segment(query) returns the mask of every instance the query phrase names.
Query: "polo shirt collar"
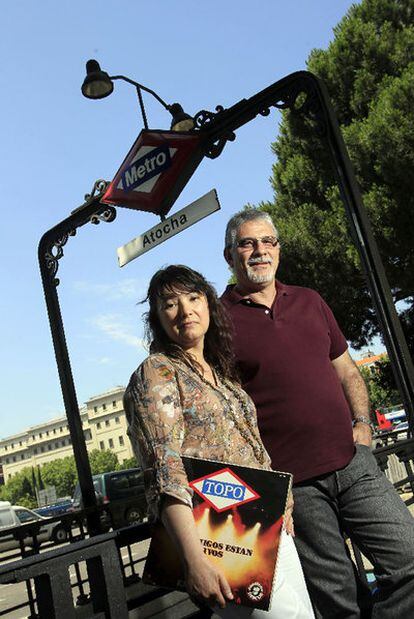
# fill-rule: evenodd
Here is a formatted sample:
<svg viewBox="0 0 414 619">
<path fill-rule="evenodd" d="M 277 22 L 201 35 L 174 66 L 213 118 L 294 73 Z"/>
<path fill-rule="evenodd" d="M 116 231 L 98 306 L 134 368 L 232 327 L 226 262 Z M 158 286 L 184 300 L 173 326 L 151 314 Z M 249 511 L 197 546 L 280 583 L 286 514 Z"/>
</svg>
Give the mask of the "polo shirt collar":
<svg viewBox="0 0 414 619">
<path fill-rule="evenodd" d="M 234 305 L 246 300 L 248 297 L 242 296 L 236 289 L 236 284 L 231 284 L 227 286 L 223 296 L 230 302 Z M 292 287 L 284 284 L 276 279 L 277 294 L 276 299 L 279 295 L 284 296 L 293 294 Z"/>
</svg>

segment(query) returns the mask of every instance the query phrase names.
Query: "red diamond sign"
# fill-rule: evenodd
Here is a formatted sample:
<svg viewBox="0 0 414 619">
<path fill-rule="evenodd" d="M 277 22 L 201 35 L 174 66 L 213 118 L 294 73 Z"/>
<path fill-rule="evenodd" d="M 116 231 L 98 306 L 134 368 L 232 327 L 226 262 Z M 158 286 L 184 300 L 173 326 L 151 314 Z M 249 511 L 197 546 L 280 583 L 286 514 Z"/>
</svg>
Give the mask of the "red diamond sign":
<svg viewBox="0 0 414 619">
<path fill-rule="evenodd" d="M 185 132 L 142 130 L 129 152 L 101 200 L 102 202 L 154 213 L 163 216 L 168 212 L 201 161 L 204 155 L 201 148 L 201 136 Z"/>
<path fill-rule="evenodd" d="M 261 496 L 256 492 L 245 482 L 240 478 L 229 468 L 224 468 L 213 473 L 192 481 L 188 484 L 207 502 L 215 511 L 221 512 L 257 499 Z"/>
</svg>

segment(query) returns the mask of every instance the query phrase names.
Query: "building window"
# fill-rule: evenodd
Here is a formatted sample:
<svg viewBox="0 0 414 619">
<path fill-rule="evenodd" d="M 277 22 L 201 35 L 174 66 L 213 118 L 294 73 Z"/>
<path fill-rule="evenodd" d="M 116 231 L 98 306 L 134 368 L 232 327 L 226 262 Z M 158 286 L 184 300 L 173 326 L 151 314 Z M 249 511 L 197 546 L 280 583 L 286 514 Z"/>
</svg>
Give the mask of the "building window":
<svg viewBox="0 0 414 619">
<path fill-rule="evenodd" d="M 47 444 L 49 445 L 47 446 L 49 451 L 52 450 L 52 445 L 51 444 Z"/>
<path fill-rule="evenodd" d="M 102 405 L 102 410 L 106 411 L 104 410 L 106 410 L 106 405 L 104 402 Z"/>
<path fill-rule="evenodd" d="M 37 448 L 34 448 L 34 455 L 37 455 Z"/>
<path fill-rule="evenodd" d="M 55 445 L 55 449 L 58 449 L 59 447 L 59 442 L 56 442 Z M 63 444 L 63 441 L 62 442 Z"/>
<path fill-rule="evenodd" d="M 49 432 L 47 429 L 46 434 L 46 436 L 49 436 Z"/>
<path fill-rule="evenodd" d="M 60 429 L 60 433 L 64 432 L 63 431 L 63 427 L 61 425 Z"/>
<path fill-rule="evenodd" d="M 42 454 L 45 450 L 44 446 L 42 444 L 41 449 Z"/>
<path fill-rule="evenodd" d="M 35 435 L 32 435 L 32 440 L 35 440 Z"/>
<path fill-rule="evenodd" d="M 110 424 L 110 420 L 105 420 L 105 425 L 107 428 Z"/>
<path fill-rule="evenodd" d="M 16 462 L 16 458 L 14 455 L 12 460 L 14 461 L 12 462 Z"/>
<path fill-rule="evenodd" d="M 10 446 L 12 450 L 14 447 L 14 443 L 10 443 L 12 444 Z"/>
<path fill-rule="evenodd" d="M 93 409 L 96 414 L 98 410 L 97 406 L 94 406 Z"/>
<path fill-rule="evenodd" d="M 19 441 L 19 446 L 22 446 L 22 441 Z"/>
<path fill-rule="evenodd" d="M 120 423 L 120 419 L 117 415 L 115 418 L 115 421 L 118 425 Z"/>
<path fill-rule="evenodd" d="M 42 434 L 40 431 L 39 436 L 39 438 L 42 438 Z"/>
<path fill-rule="evenodd" d="M 119 436 L 119 444 L 120 446 L 124 446 L 124 438 L 123 436 Z"/>
<path fill-rule="evenodd" d="M 56 434 L 56 428 L 53 428 L 53 434 Z"/>
<path fill-rule="evenodd" d="M 8 448 L 6 444 L 4 448 L 5 450 L 6 452 Z"/>
<path fill-rule="evenodd" d="M 103 450 L 105 449 L 104 445 L 104 441 L 100 441 L 99 446 L 100 444 L 100 449 Z"/>
<path fill-rule="evenodd" d="M 101 428 L 101 424 L 99 421 L 97 424 L 97 429 L 100 429 Z"/>
<path fill-rule="evenodd" d="M 113 449 L 114 445 L 113 440 L 112 438 L 109 438 L 109 448 L 112 449 Z"/>
<path fill-rule="evenodd" d="M 112 403 L 114 409 L 116 406 L 116 401 L 114 401 Z"/>
<path fill-rule="evenodd" d="M 24 460 L 24 456 L 25 458 L 24 454 L 21 454 L 21 460 Z"/>
</svg>

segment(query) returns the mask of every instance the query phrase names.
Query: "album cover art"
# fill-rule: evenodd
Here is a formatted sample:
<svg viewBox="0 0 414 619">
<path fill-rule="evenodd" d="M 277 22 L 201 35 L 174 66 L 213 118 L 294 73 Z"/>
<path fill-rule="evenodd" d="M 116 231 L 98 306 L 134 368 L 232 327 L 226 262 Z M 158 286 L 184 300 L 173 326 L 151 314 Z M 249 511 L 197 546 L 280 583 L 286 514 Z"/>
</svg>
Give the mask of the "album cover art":
<svg viewBox="0 0 414 619">
<path fill-rule="evenodd" d="M 193 505 L 193 515 L 205 555 L 223 571 L 233 592 L 235 603 L 267 610 L 270 605 L 272 585 L 275 573 L 281 530 L 292 476 L 286 473 L 267 471 L 187 457 L 182 457 L 189 483 L 194 492 Z M 185 590 L 181 563 L 175 546 L 161 523 L 155 523 L 142 579 L 146 583 L 176 589 Z"/>
</svg>

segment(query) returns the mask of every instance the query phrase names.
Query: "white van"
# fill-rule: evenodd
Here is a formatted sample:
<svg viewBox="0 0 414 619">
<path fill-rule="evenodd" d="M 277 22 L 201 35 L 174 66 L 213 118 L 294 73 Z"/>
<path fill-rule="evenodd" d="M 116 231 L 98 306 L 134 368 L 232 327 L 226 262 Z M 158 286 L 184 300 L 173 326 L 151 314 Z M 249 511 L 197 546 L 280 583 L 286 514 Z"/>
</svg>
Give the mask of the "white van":
<svg viewBox="0 0 414 619">
<path fill-rule="evenodd" d="M 32 522 L 39 522 L 40 526 L 37 538 L 39 543 L 51 540 L 57 543 L 62 543 L 66 541 L 68 537 L 68 533 L 64 527 L 60 522 L 49 522 L 48 519 L 43 517 L 31 510 L 22 506 L 16 506 L 7 501 L 0 501 L 0 551 L 4 551 L 20 547 L 19 540 L 15 539 L 12 533 L 5 534 L 7 530 Z M 29 535 L 24 538 L 24 545 L 33 545 L 32 536 Z"/>
</svg>

